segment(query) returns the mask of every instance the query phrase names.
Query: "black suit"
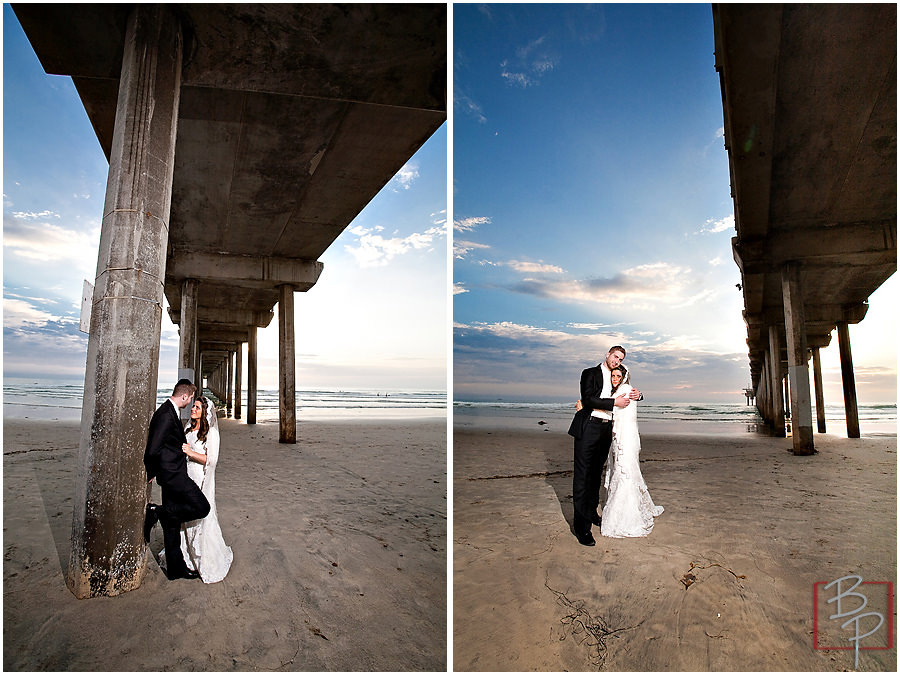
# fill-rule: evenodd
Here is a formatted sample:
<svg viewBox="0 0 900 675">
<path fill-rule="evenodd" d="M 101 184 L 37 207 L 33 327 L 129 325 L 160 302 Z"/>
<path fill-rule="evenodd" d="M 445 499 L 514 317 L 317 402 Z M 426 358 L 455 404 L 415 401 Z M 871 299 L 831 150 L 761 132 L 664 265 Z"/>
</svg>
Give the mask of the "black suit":
<svg viewBox="0 0 900 675">
<path fill-rule="evenodd" d="M 187 442 L 183 427 L 176 408 L 168 399 L 155 412 L 150 423 L 144 461 L 149 480 L 156 478 L 162 492 L 162 504 L 158 511 L 160 523 L 163 529 L 167 562 L 167 571 L 170 575 L 183 572 L 186 568 L 180 546 L 180 531 L 182 523 L 203 518 L 210 512 L 210 505 L 198 486 L 188 477 L 186 456 L 181 446 Z"/>
<path fill-rule="evenodd" d="M 574 437 L 573 501 L 574 509 L 573 530 L 578 535 L 590 533 L 592 520 L 599 506 L 599 494 L 602 478 L 602 469 L 607 459 L 612 437 L 612 423 L 590 415 L 593 409 L 613 411 L 615 398 L 601 398 L 605 374 L 601 365 L 583 370 L 580 383 L 580 395 L 583 408 L 577 412 L 570 426 L 568 433 Z"/>
</svg>

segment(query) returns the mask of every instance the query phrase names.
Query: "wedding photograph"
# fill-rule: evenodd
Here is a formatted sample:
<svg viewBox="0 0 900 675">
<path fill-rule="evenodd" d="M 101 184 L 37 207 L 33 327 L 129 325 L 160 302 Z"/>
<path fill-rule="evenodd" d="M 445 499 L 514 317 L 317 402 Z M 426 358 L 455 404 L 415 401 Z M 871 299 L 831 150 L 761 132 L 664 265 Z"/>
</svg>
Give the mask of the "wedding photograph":
<svg viewBox="0 0 900 675">
<path fill-rule="evenodd" d="M 897 4 L 438 2 L 407 3 L 5 3 L 2 10 L 3 155 L 3 670 L 11 672 L 897 672 L 897 501 Z"/>
<path fill-rule="evenodd" d="M 453 568 L 453 668 L 457 671 L 891 671 L 897 667 L 893 590 L 896 577 L 896 5 L 556 4 L 454 4 L 453 9 Z M 845 594 L 842 619 L 834 599 Z"/>
<path fill-rule="evenodd" d="M 15 4 L 3 6 L 4 327 L 3 362 L 3 665 L 5 671 L 446 671 L 447 667 L 447 278 L 447 5 Z"/>
</svg>

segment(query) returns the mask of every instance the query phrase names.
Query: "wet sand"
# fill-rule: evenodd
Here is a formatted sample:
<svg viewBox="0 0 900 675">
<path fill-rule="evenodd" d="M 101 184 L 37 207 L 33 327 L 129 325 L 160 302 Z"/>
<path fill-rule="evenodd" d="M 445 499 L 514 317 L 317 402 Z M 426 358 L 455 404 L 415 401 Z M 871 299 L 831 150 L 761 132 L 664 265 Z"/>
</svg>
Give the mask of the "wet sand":
<svg viewBox="0 0 900 675">
<path fill-rule="evenodd" d="M 849 646 L 848 633 L 826 615 L 829 593 L 814 584 L 857 573 L 867 582 L 896 582 L 896 436 L 850 440 L 833 436 L 816 436 L 817 455 L 794 457 L 789 439 L 749 434 L 731 437 L 642 434 L 642 472 L 655 503 L 666 507 L 648 538 L 604 539 L 595 527 L 596 547 L 582 547 L 572 534 L 572 441 L 561 424 L 549 424 L 545 432 L 533 422 L 535 430 L 454 428 L 453 615 L 454 669 L 458 671 L 837 671 L 854 669 L 854 651 L 813 649 L 817 631 L 820 646 Z M 896 634 L 889 649 L 859 650 L 859 670 L 896 671 Z M 885 584 L 867 584 L 868 611 L 880 610 L 896 631 L 896 611 L 888 608 Z M 887 625 L 860 644 L 882 648 L 888 644 Z M 814 620 L 814 603 L 819 602 L 818 620 Z"/>
<path fill-rule="evenodd" d="M 405 421 L 299 422 L 297 445 L 279 445 L 277 424 L 248 425 L 231 420 L 219 420 L 223 439 L 217 475 L 217 506 L 224 537 L 236 559 L 225 581 L 209 585 L 193 580 L 168 581 L 154 560 L 141 588 L 117 597 L 77 600 L 66 587 L 64 574 L 70 549 L 74 465 L 79 439 L 78 423 L 4 420 L 4 544 L 4 670 L 313 671 L 443 671 L 447 668 L 446 423 L 442 418 Z M 156 527 L 149 546 L 155 555 L 162 549 L 162 532 Z"/>
</svg>

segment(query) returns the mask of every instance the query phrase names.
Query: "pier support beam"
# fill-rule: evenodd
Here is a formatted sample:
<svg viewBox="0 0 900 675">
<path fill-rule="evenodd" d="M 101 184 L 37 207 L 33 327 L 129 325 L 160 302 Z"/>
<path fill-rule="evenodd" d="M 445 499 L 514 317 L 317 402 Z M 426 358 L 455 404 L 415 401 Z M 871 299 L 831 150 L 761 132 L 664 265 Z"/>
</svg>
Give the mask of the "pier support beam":
<svg viewBox="0 0 900 675">
<path fill-rule="evenodd" d="M 294 290 L 293 286 L 287 284 L 279 286 L 280 299 L 278 315 L 279 343 L 279 443 L 296 443 L 296 439 L 295 352 L 294 313 Z"/>
<path fill-rule="evenodd" d="M 141 533 L 148 490 L 143 462 L 144 441 L 156 398 L 162 307 L 181 72 L 182 42 L 181 28 L 171 11 L 163 5 L 135 5 L 127 24 L 101 232 L 86 367 L 80 441 L 76 471 L 71 554 L 66 584 L 77 598 L 112 596 L 138 588 L 146 572 L 147 548 Z"/>
<path fill-rule="evenodd" d="M 782 283 L 787 349 L 793 450 L 795 455 L 810 455 L 815 453 L 813 437 L 805 320 L 800 278 L 800 267 L 795 264 L 787 264 L 782 271 Z"/>
<path fill-rule="evenodd" d="M 817 347 L 812 349 L 815 399 L 816 403 L 817 423 L 817 427 L 818 433 L 826 433 L 826 424 L 824 404 L 824 397 L 821 366 L 820 349 Z"/>
<path fill-rule="evenodd" d="M 227 358 L 227 365 L 226 369 L 227 373 L 226 394 L 226 416 L 231 418 L 232 408 L 232 395 L 233 373 L 233 352 L 229 350 Z"/>
<path fill-rule="evenodd" d="M 850 342 L 848 322 L 837 323 L 837 328 L 841 366 L 843 391 L 848 438 L 860 438 L 860 433 L 857 400 Z"/>
<path fill-rule="evenodd" d="M 772 410 L 771 410 L 774 434 L 779 437 L 786 437 L 785 420 L 785 414 L 781 373 L 780 343 L 778 326 L 769 325 L 769 356 L 771 383 Z"/>
<path fill-rule="evenodd" d="M 199 282 L 193 279 L 187 279 L 183 282 L 179 326 L 179 356 L 178 369 L 190 369 L 194 375 L 190 378 L 196 385 L 199 372 L 197 368 L 198 337 L 197 308 Z"/>
<path fill-rule="evenodd" d="M 250 326 L 248 329 L 248 358 L 247 409 L 247 424 L 256 424 L 257 412 L 257 326 Z"/>
<path fill-rule="evenodd" d="M 235 386 L 234 409 L 234 419 L 241 419 L 241 402 L 242 380 L 242 342 L 236 343 L 235 366 Z"/>
</svg>

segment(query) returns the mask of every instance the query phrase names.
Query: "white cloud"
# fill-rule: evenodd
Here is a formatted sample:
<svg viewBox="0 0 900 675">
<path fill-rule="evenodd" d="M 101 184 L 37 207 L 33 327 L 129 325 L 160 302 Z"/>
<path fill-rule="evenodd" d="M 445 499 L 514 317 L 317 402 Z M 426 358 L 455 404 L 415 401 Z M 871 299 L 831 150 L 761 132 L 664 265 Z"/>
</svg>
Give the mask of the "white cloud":
<svg viewBox="0 0 900 675">
<path fill-rule="evenodd" d="M 478 249 L 490 249 L 489 245 L 454 239 L 453 246 L 454 257 L 458 259 L 462 259 L 472 251 Z"/>
<path fill-rule="evenodd" d="M 661 262 L 637 266 L 625 270 L 610 278 L 599 278 L 583 280 L 554 280 L 527 278 L 509 288 L 514 291 L 537 296 L 578 303 L 595 303 L 618 306 L 626 305 L 631 310 L 653 311 L 658 305 L 672 306 L 683 302 L 691 284 L 691 269 Z"/>
<path fill-rule="evenodd" d="M 734 230 L 735 226 L 735 219 L 733 214 L 732 214 L 719 220 L 708 219 L 702 228 L 694 234 L 713 234 L 722 232 L 728 230 Z"/>
<path fill-rule="evenodd" d="M 464 114 L 475 119 L 478 123 L 482 124 L 486 123 L 487 119 L 479 105 L 466 95 L 457 92 L 454 98 L 454 106 L 461 110 Z"/>
<path fill-rule="evenodd" d="M 12 254 L 27 260 L 45 262 L 74 261 L 92 270 L 96 263 L 99 238 L 99 227 L 86 231 L 68 229 L 59 225 L 43 222 L 30 223 L 15 220 L 5 222 L 3 238 L 4 248 Z"/>
<path fill-rule="evenodd" d="M 720 255 L 709 261 L 708 262 L 709 265 L 714 267 L 719 266 L 720 266 L 725 263 Z"/>
<path fill-rule="evenodd" d="M 475 229 L 479 225 L 491 223 L 491 217 L 477 216 L 476 217 L 472 217 L 454 220 L 454 230 L 461 232 L 469 232 Z"/>
<path fill-rule="evenodd" d="M 564 269 L 554 265 L 545 264 L 541 262 L 514 261 L 510 261 L 504 264 L 520 273 L 527 274 L 552 274 L 556 275 L 565 273 Z"/>
<path fill-rule="evenodd" d="M 509 72 L 505 70 L 501 70 L 501 77 L 505 78 L 508 83 L 518 85 L 524 89 L 536 82 L 526 75 L 527 74 L 516 72 Z"/>
<path fill-rule="evenodd" d="M 54 217 L 58 219 L 61 218 L 59 214 L 52 211 L 47 210 L 39 212 L 13 212 L 13 217 L 20 220 L 32 220 L 45 219 L 49 217 Z"/>
<path fill-rule="evenodd" d="M 352 254 L 361 267 L 374 267 L 387 265 L 394 258 L 414 250 L 421 250 L 430 248 L 436 239 L 446 234 L 446 226 L 437 226 L 429 228 L 423 232 L 411 234 L 405 237 L 396 237 L 386 238 L 373 232 L 384 231 L 382 227 L 367 228 L 360 226 L 354 226 L 348 230 L 359 238 L 357 245 L 345 245 L 345 249 Z"/>
<path fill-rule="evenodd" d="M 453 283 L 453 296 L 457 295 L 470 292 L 469 290 L 465 288 L 463 283 Z"/>
<path fill-rule="evenodd" d="M 43 310 L 39 309 L 27 301 L 4 297 L 3 302 L 3 324 L 5 328 L 19 328 L 41 326 L 45 325 L 49 321 L 56 320 L 55 316 Z"/>
<path fill-rule="evenodd" d="M 404 190 L 408 190 L 412 184 L 419 176 L 419 170 L 417 165 L 413 164 L 405 164 L 395 175 L 392 179 L 392 183 L 397 185 Z M 391 189 L 396 192 L 397 188 L 392 187 Z"/>
</svg>

